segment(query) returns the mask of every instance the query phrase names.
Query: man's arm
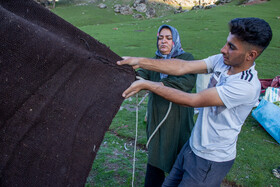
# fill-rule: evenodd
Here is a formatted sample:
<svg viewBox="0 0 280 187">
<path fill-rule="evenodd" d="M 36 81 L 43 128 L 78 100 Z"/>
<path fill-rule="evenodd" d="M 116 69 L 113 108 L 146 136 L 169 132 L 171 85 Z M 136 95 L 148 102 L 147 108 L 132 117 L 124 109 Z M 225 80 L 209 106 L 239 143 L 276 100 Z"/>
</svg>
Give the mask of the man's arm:
<svg viewBox="0 0 280 187">
<path fill-rule="evenodd" d="M 216 88 L 212 88 L 204 90 L 201 92 L 193 94 L 188 93 L 168 87 L 164 86 L 158 82 L 154 82 L 145 80 L 138 80 L 140 81 L 135 81 L 128 89 L 124 91 L 123 96 L 123 97 L 127 98 L 135 94 L 141 90 L 149 90 L 156 94 L 161 96 L 167 100 L 184 106 L 198 107 L 217 106 L 223 106 L 224 104 L 219 96 L 217 91 Z"/>
<path fill-rule="evenodd" d="M 171 75 L 181 75 L 188 74 L 207 73 L 207 66 L 205 62 L 203 60 L 187 61 L 179 59 L 153 59 L 137 57 L 122 57 L 125 59 L 116 63 L 119 65 L 123 65 L 125 64 L 133 66 L 134 69 L 141 68 L 150 70 L 154 71 Z"/>
</svg>

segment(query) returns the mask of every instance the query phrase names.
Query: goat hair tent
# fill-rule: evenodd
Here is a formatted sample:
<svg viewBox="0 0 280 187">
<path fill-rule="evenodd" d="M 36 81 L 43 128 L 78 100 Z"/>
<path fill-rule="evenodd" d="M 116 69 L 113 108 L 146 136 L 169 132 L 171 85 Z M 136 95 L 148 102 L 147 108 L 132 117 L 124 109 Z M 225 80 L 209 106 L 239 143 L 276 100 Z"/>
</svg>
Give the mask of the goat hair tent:
<svg viewBox="0 0 280 187">
<path fill-rule="evenodd" d="M 135 73 L 130 66 L 117 66 L 116 61 L 122 59 L 107 47 L 88 35 L 73 26 L 32 0 L 0 0 L 0 143 L 0 186 L 84 186 L 94 159 L 106 132 L 118 110 L 123 100 L 121 94 L 135 79 Z"/>
</svg>

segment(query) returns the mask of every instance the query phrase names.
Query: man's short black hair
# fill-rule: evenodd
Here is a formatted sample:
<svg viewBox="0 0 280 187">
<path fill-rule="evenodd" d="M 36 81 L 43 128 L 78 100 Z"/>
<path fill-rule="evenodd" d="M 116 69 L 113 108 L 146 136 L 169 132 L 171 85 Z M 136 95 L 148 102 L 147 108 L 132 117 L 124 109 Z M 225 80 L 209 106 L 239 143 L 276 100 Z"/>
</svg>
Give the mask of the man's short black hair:
<svg viewBox="0 0 280 187">
<path fill-rule="evenodd" d="M 259 47 L 263 50 L 268 46 L 272 38 L 272 32 L 271 28 L 267 22 L 262 19 L 258 18 L 234 18 L 236 19 L 232 19 L 229 23 L 229 27 L 231 34 L 236 35 L 240 40 L 248 42 L 248 43 Z"/>
</svg>

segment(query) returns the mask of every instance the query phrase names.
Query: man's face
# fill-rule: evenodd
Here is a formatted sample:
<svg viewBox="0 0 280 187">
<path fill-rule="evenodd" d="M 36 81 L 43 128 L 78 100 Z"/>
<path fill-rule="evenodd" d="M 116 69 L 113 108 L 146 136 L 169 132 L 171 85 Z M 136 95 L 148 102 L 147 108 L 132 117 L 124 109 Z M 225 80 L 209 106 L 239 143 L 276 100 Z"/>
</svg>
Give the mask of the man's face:
<svg viewBox="0 0 280 187">
<path fill-rule="evenodd" d="M 224 63 L 227 65 L 234 67 L 239 67 L 243 66 L 244 62 L 246 61 L 246 57 L 248 50 L 246 47 L 246 44 L 237 38 L 236 36 L 229 33 L 226 44 L 225 44 L 221 50 L 222 55 L 223 53 Z"/>
<path fill-rule="evenodd" d="M 161 54 L 166 55 L 170 53 L 172 49 L 173 45 L 172 34 L 170 30 L 171 29 L 165 28 L 163 28 L 160 32 L 159 36 L 158 37 L 158 48 L 161 53 Z"/>
</svg>

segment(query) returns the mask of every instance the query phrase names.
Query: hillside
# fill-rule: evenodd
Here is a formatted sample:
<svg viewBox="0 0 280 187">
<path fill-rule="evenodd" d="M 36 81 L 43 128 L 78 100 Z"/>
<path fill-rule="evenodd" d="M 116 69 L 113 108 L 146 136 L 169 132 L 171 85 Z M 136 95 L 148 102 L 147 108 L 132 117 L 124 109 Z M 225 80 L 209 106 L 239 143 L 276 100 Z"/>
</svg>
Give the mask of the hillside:
<svg viewBox="0 0 280 187">
<path fill-rule="evenodd" d="M 106 0 L 108 7 L 105 9 L 100 9 L 97 2 L 84 5 L 70 5 L 61 3 L 57 3 L 57 7 L 52 11 L 108 46 L 115 52 L 121 56 L 136 56 L 153 57 L 156 50 L 156 33 L 159 26 L 163 24 L 168 24 L 177 28 L 180 34 L 182 45 L 185 50 L 192 53 L 196 59 L 207 58 L 209 55 L 218 54 L 225 43 L 228 32 L 228 21 L 237 17 L 258 17 L 264 19 L 271 25 L 273 32 L 273 37 L 271 43 L 261 56 L 256 61 L 256 68 L 259 74 L 259 78 L 273 78 L 280 74 L 280 62 L 279 58 L 280 42 L 280 32 L 279 28 L 280 22 L 280 0 L 271 0 L 265 3 L 249 5 L 240 5 L 238 0 L 211 9 L 203 10 L 193 10 L 175 15 L 173 11 L 168 12 L 165 8 L 165 15 L 147 19 L 135 19 L 130 15 L 123 15 L 113 12 L 114 3 L 131 2 L 127 0 L 117 0 L 113 2 Z M 233 167 L 226 179 L 242 186 L 279 186 L 279 179 L 276 179 L 271 172 L 272 169 L 279 166 L 280 154 L 279 146 L 259 125 L 251 116 L 249 116 L 239 136 L 237 151 L 237 159 Z M 117 115 L 106 136 L 102 147 L 99 152 L 99 158 L 94 162 L 92 174 L 89 177 L 89 187 L 93 183 L 97 186 L 120 184 L 120 186 L 130 186 L 131 168 L 131 152 L 132 146 L 128 147 L 134 138 L 135 112 L 131 112 L 127 110 L 123 110 Z M 142 187 L 146 153 L 144 149 L 140 146 L 137 158 L 137 184 Z M 142 145 L 146 143 L 145 128 L 145 124 L 141 123 L 139 129 L 139 138 L 138 143 Z M 142 107 L 139 119 L 143 119 L 145 112 L 145 107 Z M 123 104 L 129 105 L 132 109 L 134 103 L 127 101 Z M 123 149 L 124 143 L 126 144 L 129 151 Z M 122 150 L 118 147 L 122 146 Z"/>
</svg>

